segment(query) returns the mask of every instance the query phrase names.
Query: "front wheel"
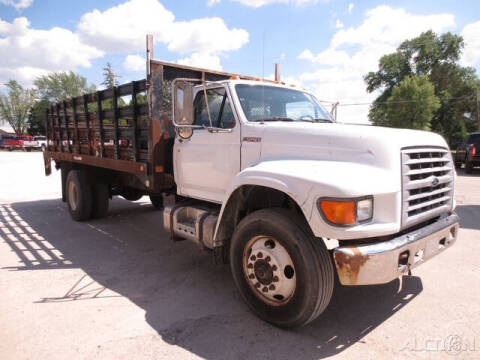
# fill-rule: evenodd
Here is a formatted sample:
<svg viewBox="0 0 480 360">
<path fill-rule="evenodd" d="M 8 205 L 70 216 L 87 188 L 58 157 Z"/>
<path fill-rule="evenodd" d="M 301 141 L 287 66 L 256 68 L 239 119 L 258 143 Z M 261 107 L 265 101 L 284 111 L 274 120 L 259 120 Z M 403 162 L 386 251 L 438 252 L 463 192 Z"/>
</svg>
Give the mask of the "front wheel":
<svg viewBox="0 0 480 360">
<path fill-rule="evenodd" d="M 334 289 L 334 270 L 328 251 L 321 240 L 313 236 L 302 218 L 287 209 L 261 209 L 250 214 L 241 221 L 234 234 L 230 248 L 230 260 L 232 273 L 236 284 L 243 298 L 254 313 L 264 320 L 280 327 L 289 328 L 305 325 L 319 316 L 329 304 Z"/>
<path fill-rule="evenodd" d="M 150 200 L 152 204 L 155 209 L 159 210 L 163 209 L 163 199 L 162 195 L 149 195 Z"/>
</svg>

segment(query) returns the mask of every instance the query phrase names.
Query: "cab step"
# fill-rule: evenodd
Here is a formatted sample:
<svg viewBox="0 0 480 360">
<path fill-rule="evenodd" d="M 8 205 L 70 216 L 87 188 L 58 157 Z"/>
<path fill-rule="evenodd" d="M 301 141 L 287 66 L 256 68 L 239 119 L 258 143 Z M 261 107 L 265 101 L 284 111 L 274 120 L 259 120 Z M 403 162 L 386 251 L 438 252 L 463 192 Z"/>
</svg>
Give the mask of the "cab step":
<svg viewBox="0 0 480 360">
<path fill-rule="evenodd" d="M 214 211 L 206 207 L 199 205 L 185 205 L 181 203 L 165 206 L 163 213 L 164 228 L 170 235 L 173 240 L 187 239 L 195 242 L 203 248 L 213 249 L 213 238 L 216 227 L 218 216 Z"/>
</svg>

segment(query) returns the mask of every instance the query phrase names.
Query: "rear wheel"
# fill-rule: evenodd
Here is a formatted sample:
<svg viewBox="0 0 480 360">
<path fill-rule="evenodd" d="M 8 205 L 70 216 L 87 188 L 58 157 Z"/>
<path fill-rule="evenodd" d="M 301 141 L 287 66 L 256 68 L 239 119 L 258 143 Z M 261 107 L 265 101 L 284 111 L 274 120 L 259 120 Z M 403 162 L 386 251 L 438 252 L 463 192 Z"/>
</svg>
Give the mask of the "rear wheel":
<svg viewBox="0 0 480 360">
<path fill-rule="evenodd" d="M 466 173 L 472 173 L 473 169 L 472 162 L 467 159 L 465 162 L 465 169 Z"/>
<path fill-rule="evenodd" d="M 71 170 L 68 174 L 66 182 L 66 193 L 67 205 L 72 218 L 77 221 L 82 221 L 90 219 L 92 211 L 92 191 L 87 179 L 85 172 L 81 170 Z"/>
<path fill-rule="evenodd" d="M 159 210 L 163 209 L 163 199 L 162 195 L 149 195 L 151 202 L 155 209 Z"/>
<path fill-rule="evenodd" d="M 280 327 L 289 328 L 305 325 L 320 315 L 326 308 L 331 298 L 334 285 L 334 270 L 328 251 L 321 240 L 314 237 L 303 220 L 297 215 L 285 209 L 263 209 L 250 214 L 242 220 L 235 231 L 230 248 L 230 260 L 232 273 L 236 284 L 243 298 L 251 309 L 262 319 Z"/>
<path fill-rule="evenodd" d="M 101 218 L 107 216 L 108 212 L 110 194 L 109 191 L 109 184 L 94 184 L 92 187 L 92 218 Z"/>
</svg>

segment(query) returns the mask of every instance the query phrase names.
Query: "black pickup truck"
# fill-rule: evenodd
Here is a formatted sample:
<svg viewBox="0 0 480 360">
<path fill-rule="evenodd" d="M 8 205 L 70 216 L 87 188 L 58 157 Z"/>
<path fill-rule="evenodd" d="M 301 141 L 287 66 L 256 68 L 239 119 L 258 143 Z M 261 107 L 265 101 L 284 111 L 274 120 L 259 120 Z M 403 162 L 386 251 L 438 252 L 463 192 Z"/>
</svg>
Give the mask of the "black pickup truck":
<svg viewBox="0 0 480 360">
<path fill-rule="evenodd" d="M 478 133 L 473 133 L 467 136 L 467 138 L 457 147 L 455 157 L 455 164 L 459 169 L 465 163 L 465 169 L 467 173 L 472 172 L 474 166 L 480 166 L 480 132 L 476 132 Z"/>
</svg>

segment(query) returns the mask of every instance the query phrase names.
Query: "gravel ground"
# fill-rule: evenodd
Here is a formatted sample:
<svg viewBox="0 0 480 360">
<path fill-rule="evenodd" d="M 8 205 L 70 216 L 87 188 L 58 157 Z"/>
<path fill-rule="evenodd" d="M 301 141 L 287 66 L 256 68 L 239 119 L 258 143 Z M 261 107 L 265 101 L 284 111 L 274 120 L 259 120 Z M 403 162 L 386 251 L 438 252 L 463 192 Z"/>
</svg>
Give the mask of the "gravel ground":
<svg viewBox="0 0 480 360">
<path fill-rule="evenodd" d="M 154 210 L 146 197 L 134 203 L 115 197 L 108 218 L 81 223 L 73 222 L 60 198 L 60 173 L 45 178 L 41 153 L 0 152 L 0 339 L 1 359 L 148 359 L 157 358 L 262 359 L 315 359 L 329 357 L 352 359 L 385 358 L 480 358 L 480 241 L 480 173 L 468 176 L 459 172 L 456 191 L 457 211 L 461 218 L 461 228 L 456 246 L 413 271 L 413 277 L 404 277 L 402 290 L 398 292 L 399 280 L 385 285 L 337 288 L 330 306 L 316 321 L 298 330 L 284 331 L 264 323 L 248 311 L 234 286 L 228 267 L 215 266 L 211 255 L 189 242 L 171 242 L 161 226 L 161 213 Z"/>
</svg>

